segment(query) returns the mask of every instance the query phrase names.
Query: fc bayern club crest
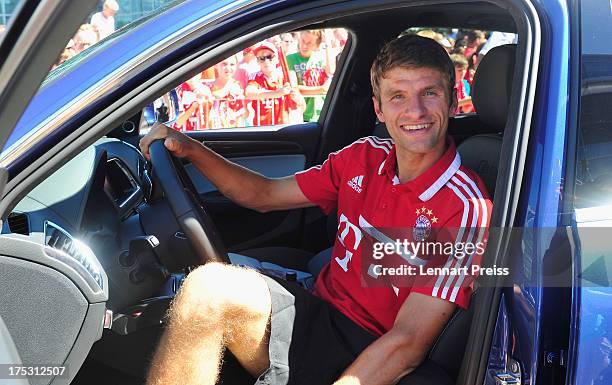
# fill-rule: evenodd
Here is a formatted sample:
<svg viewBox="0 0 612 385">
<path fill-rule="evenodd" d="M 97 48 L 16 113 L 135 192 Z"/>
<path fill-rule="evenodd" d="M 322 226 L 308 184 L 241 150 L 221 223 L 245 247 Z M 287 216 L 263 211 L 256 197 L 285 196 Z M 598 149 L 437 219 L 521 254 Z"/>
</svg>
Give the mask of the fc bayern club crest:
<svg viewBox="0 0 612 385">
<path fill-rule="evenodd" d="M 415 225 L 413 231 L 413 239 L 418 242 L 422 242 L 426 240 L 429 236 L 431 232 L 432 227 L 430 219 L 425 215 L 421 214 L 416 220 Z"/>
</svg>

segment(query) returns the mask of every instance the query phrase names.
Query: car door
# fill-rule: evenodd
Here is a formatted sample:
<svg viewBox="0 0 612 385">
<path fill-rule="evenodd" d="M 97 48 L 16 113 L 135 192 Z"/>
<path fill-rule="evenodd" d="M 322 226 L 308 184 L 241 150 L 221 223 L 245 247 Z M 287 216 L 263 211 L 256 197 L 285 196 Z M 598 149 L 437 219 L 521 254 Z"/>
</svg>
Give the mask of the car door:
<svg viewBox="0 0 612 385">
<path fill-rule="evenodd" d="M 318 123 L 308 123 L 297 127 L 295 126 L 277 130 L 252 132 L 213 131 L 190 134 L 226 158 L 249 169 L 270 177 L 284 177 L 305 169 L 314 159 L 321 129 Z M 270 245 L 280 245 L 295 246 L 301 243 L 299 239 L 304 209 L 265 213 L 260 213 L 237 205 L 224 196 L 189 164 L 187 168 L 224 239 L 230 249 L 239 250 Z"/>
<path fill-rule="evenodd" d="M 612 264 L 610 234 L 612 223 L 612 209 L 610 198 L 610 189 L 612 178 L 612 129 L 610 125 L 612 114 L 609 107 L 612 96 L 612 51 L 608 43 L 612 35 L 610 5 L 602 0 L 580 3 L 580 49 L 575 60 L 581 63 L 580 77 L 579 114 L 575 142 L 575 170 L 568 180 L 575 181 L 572 204 L 575 213 L 573 227 L 577 240 L 576 267 L 576 297 L 580 299 L 572 320 L 572 337 L 568 350 L 570 367 L 574 369 L 572 381 L 576 383 L 607 384 L 612 382 L 611 354 L 612 350 L 612 288 L 610 282 Z"/>
<path fill-rule="evenodd" d="M 63 0 L 53 1 L 24 1 L 19 3 L 6 30 L 0 38 L 0 120 L 2 124 L 0 131 L 0 149 L 4 146 L 16 123 L 61 50 L 74 32 L 78 25 L 95 6 L 97 0 L 87 0 L 76 2 Z M 22 359 L 10 333 L 0 316 L 0 363 L 16 365 L 21 364 Z M 6 170 L 0 168 L 0 190 L 4 188 L 7 176 Z M 29 383 L 25 378 L 15 378 L 13 384 Z M 6 378 L 12 373 L 2 371 L 2 378 Z M 8 365 L 3 365 L 3 370 L 8 370 Z"/>
</svg>

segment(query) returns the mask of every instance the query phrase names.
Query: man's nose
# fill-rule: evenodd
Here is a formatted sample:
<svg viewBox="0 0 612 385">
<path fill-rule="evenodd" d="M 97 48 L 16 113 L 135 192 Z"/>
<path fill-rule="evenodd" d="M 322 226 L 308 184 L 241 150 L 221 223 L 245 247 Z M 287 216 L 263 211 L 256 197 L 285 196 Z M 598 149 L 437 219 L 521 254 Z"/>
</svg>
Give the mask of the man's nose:
<svg viewBox="0 0 612 385">
<path fill-rule="evenodd" d="M 426 110 L 425 106 L 421 97 L 417 96 L 407 97 L 404 107 L 404 115 L 412 119 L 417 119 L 423 117 L 425 114 Z"/>
</svg>

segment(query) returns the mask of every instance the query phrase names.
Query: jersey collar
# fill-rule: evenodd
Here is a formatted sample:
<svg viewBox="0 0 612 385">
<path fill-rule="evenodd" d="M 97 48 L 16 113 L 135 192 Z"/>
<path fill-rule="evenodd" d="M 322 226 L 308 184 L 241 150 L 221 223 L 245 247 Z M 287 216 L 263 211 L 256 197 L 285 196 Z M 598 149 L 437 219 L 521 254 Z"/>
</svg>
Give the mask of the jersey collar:
<svg viewBox="0 0 612 385">
<path fill-rule="evenodd" d="M 395 143 L 385 159 L 380 165 L 378 171 L 378 175 L 386 175 L 391 179 L 393 184 L 403 188 L 407 188 L 416 193 L 421 201 L 428 201 L 452 178 L 459 169 L 461 165 L 461 159 L 459 154 L 451 137 L 447 138 L 448 147 L 442 156 L 432 167 L 416 178 L 414 180 L 401 184 L 396 173 L 396 167 L 397 161 Z"/>
</svg>

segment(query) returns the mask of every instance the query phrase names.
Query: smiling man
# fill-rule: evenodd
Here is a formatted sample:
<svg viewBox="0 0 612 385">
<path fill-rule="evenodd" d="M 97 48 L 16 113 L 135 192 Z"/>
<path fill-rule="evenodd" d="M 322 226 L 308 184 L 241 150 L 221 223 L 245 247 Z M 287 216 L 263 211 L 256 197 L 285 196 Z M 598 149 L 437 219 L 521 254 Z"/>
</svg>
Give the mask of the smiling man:
<svg viewBox="0 0 612 385">
<path fill-rule="evenodd" d="M 393 141 L 368 136 L 332 154 L 323 164 L 286 178 L 270 179 L 233 164 L 184 135 L 158 124 L 140 143 L 146 157 L 150 142 L 165 137 L 165 145 L 174 155 L 187 158 L 218 187 L 221 192 L 239 204 L 262 212 L 319 205 L 327 214 L 337 209 L 339 225 L 331 260 L 318 276 L 313 294 L 292 283 L 267 277 L 248 269 L 211 263 L 197 269 L 189 275 L 173 304 L 168 329 L 161 341 L 149 374 L 148 384 L 215 384 L 224 350 L 228 348 L 260 384 L 396 384 L 421 364 L 430 348 L 457 306 L 467 308 L 471 293 L 470 280 L 464 276 L 438 277 L 430 284 L 364 287 L 365 234 L 379 234 L 389 227 L 415 229 L 415 237 L 425 239 L 437 228 L 461 228 L 454 242 L 473 242 L 482 238 L 489 223 L 491 203 L 479 177 L 464 167 L 447 132 L 448 119 L 455 111 L 454 68 L 446 52 L 433 40 L 416 36 L 405 36 L 385 44 L 371 68 L 374 109 L 379 120 L 385 122 Z M 460 268 L 470 265 L 472 258 L 456 258 L 451 254 L 445 262 L 448 267 Z"/>
</svg>

